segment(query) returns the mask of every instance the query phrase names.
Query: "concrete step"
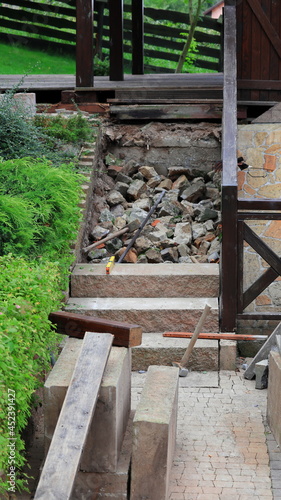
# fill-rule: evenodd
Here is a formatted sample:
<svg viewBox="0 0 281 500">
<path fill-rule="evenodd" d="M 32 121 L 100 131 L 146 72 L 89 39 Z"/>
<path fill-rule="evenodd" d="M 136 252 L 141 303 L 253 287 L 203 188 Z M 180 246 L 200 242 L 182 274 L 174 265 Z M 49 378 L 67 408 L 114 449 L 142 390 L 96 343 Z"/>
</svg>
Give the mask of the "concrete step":
<svg viewBox="0 0 281 500">
<path fill-rule="evenodd" d="M 125 298 L 142 296 L 143 297 L 217 297 L 219 293 L 219 268 L 217 264 L 186 264 L 165 263 L 161 264 L 115 264 L 110 275 L 106 275 L 105 268 L 105 264 L 77 264 L 74 269 L 71 276 L 71 293 L 72 297 L 114 297 Z"/>
<path fill-rule="evenodd" d="M 165 297 L 149 298 L 144 297 L 138 298 L 118 298 L 114 297 L 102 298 L 92 298 L 70 297 L 65 307 L 68 312 L 83 314 L 124 322 L 139 324 L 145 332 L 184 331 L 194 331 L 206 303 L 207 302 L 212 308 L 205 325 L 204 330 L 210 332 L 214 332 L 218 331 L 218 298 L 169 298 Z"/>
<path fill-rule="evenodd" d="M 132 371 L 147 370 L 150 365 L 158 365 L 171 366 L 174 361 L 179 362 L 184 354 L 189 344 L 190 339 L 163 337 L 163 333 L 143 333 L 141 345 L 132 348 Z M 208 340 L 198 339 L 192 351 L 188 364 L 188 369 L 196 371 L 218 371 L 219 367 L 219 341 L 215 340 Z"/>
</svg>

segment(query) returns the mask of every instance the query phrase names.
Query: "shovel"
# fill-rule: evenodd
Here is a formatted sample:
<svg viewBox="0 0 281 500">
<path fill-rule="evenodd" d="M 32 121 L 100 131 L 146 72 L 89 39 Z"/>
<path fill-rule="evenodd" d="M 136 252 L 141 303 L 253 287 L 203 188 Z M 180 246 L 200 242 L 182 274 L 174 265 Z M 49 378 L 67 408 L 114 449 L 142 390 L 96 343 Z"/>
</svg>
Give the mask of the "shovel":
<svg viewBox="0 0 281 500">
<path fill-rule="evenodd" d="M 205 307 L 196 327 L 194 332 L 191 338 L 188 346 L 180 362 L 172 362 L 172 365 L 179 368 L 180 369 L 179 376 L 182 377 L 186 377 L 188 373 L 188 370 L 186 366 L 189 360 L 190 355 L 198 337 L 202 329 L 204 323 L 207 316 L 211 310 L 211 307 L 207 304 L 205 304 Z"/>
</svg>

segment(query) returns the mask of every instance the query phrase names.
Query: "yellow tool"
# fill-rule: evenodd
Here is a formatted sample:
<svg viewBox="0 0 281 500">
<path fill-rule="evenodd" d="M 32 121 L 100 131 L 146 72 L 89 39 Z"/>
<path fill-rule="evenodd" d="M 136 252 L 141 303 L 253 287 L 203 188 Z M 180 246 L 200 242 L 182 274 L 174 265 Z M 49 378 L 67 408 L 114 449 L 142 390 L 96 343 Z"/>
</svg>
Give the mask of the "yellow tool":
<svg viewBox="0 0 281 500">
<path fill-rule="evenodd" d="M 112 256 L 109 260 L 106 266 L 106 273 L 107 275 L 110 274 L 111 271 L 114 266 L 115 262 L 115 256 Z"/>
</svg>

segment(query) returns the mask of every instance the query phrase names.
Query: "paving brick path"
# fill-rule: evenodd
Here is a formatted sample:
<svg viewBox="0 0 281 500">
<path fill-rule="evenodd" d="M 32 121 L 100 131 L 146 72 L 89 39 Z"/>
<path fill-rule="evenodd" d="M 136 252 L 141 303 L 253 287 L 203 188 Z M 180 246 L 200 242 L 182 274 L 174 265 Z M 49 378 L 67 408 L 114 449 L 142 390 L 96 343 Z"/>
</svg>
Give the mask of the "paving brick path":
<svg viewBox="0 0 281 500">
<path fill-rule="evenodd" d="M 265 423 L 267 390 L 256 390 L 254 381 L 245 380 L 241 372 L 222 372 L 190 373 L 185 378 L 180 379 L 178 419 L 177 447 L 172 471 L 170 500 L 249 500 L 253 498 L 263 500 L 281 500 L 281 453 Z M 138 400 L 141 390 L 140 374 L 136 374 L 133 384 L 133 405 Z M 268 453 L 267 440 L 269 447 Z"/>
</svg>

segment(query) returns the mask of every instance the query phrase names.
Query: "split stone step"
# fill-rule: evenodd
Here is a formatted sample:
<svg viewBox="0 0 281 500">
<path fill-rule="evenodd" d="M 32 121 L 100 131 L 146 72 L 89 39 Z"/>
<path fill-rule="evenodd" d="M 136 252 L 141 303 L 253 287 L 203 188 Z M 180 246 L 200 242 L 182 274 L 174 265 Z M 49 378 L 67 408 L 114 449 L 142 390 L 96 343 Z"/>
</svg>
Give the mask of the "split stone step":
<svg viewBox="0 0 281 500">
<path fill-rule="evenodd" d="M 138 297 L 141 293 L 141 297 L 218 297 L 219 293 L 219 268 L 217 264 L 200 264 L 165 263 L 161 264 L 115 264 L 110 274 L 106 276 L 105 264 L 78 264 L 75 266 L 71 276 L 71 295 L 74 297 L 112 297 L 121 298 Z"/>
<path fill-rule="evenodd" d="M 184 331 L 193 332 L 198 322 L 206 303 L 210 305 L 212 309 L 205 323 L 204 330 L 210 332 L 217 332 L 219 327 L 218 320 L 218 298 L 169 298 L 165 297 L 149 298 L 117 298 L 113 297 L 101 298 L 92 298 L 70 297 L 64 309 L 69 312 L 83 314 L 96 317 L 135 324 L 139 324 L 145 332 Z"/>
<path fill-rule="evenodd" d="M 132 371 L 147 371 L 150 365 L 172 366 L 172 362 L 179 362 L 183 356 L 191 340 L 186 338 L 163 337 L 163 333 L 143 333 L 142 338 L 142 344 L 132 348 Z M 225 355 L 225 351 L 230 352 L 234 351 L 234 361 L 236 356 L 236 351 L 235 346 L 231 347 L 219 346 L 220 341 L 216 340 L 210 340 L 198 339 L 191 353 L 188 363 L 188 369 L 195 371 L 219 371 L 219 351 L 221 356 Z M 229 360 L 222 369 L 231 369 Z"/>
</svg>

